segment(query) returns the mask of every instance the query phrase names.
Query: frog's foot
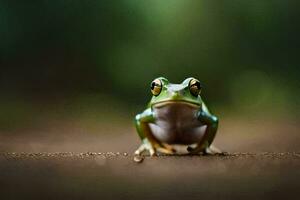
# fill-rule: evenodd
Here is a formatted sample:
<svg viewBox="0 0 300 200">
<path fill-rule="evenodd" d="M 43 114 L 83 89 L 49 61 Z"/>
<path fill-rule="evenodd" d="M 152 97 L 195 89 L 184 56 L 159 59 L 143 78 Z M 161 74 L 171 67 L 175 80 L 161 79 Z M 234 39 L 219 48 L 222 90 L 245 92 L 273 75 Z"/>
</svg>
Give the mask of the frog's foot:
<svg viewBox="0 0 300 200">
<path fill-rule="evenodd" d="M 161 147 L 158 147 L 157 150 L 159 153 L 171 155 L 177 152 L 176 151 L 175 149 L 169 149 Z"/>
<path fill-rule="evenodd" d="M 161 144 L 157 147 L 157 151 L 161 152 L 159 153 L 168 154 L 172 154 L 176 153 L 176 150 L 172 147 L 174 146 L 167 144 L 163 143 Z"/>
<path fill-rule="evenodd" d="M 204 143 L 200 145 L 198 144 L 194 147 L 192 146 L 188 146 L 187 148 L 187 152 L 188 150 L 189 154 L 201 154 L 199 153 L 204 152 L 208 145 L 207 141 L 206 143 L 205 141 Z"/>
<path fill-rule="evenodd" d="M 224 152 L 223 152 L 219 149 L 216 147 L 212 145 L 208 146 L 210 147 L 204 148 L 206 149 L 202 152 L 205 154 L 210 155 L 217 155 L 224 154 Z"/>
<path fill-rule="evenodd" d="M 140 155 L 144 152 L 148 151 L 150 155 L 150 156 L 154 156 L 156 152 L 154 147 L 153 146 L 148 140 L 144 139 L 142 144 L 140 146 L 135 152 L 134 154 L 136 155 Z"/>
</svg>

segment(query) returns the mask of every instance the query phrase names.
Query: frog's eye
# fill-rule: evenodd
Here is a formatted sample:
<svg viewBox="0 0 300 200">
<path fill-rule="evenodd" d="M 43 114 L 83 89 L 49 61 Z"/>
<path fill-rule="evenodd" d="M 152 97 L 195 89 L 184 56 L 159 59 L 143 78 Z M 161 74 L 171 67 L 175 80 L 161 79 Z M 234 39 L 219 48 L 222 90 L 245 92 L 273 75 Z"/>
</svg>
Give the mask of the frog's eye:
<svg viewBox="0 0 300 200">
<path fill-rule="evenodd" d="M 201 92 L 202 87 L 201 86 L 200 82 L 196 79 L 191 79 L 189 83 L 189 89 L 192 95 L 197 97 Z"/>
<path fill-rule="evenodd" d="M 161 80 L 157 79 L 156 78 L 153 82 L 152 80 L 151 87 L 151 91 L 154 96 L 155 96 L 159 95 L 162 89 L 162 84 Z"/>
</svg>

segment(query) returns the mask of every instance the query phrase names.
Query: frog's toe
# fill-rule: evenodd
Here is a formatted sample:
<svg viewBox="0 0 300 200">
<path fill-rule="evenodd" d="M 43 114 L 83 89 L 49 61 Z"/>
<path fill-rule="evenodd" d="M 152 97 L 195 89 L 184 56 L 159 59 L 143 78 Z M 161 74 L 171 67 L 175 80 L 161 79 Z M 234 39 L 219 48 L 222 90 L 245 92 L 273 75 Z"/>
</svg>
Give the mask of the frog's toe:
<svg viewBox="0 0 300 200">
<path fill-rule="evenodd" d="M 158 150 L 157 151 L 163 154 L 169 154 L 170 155 L 176 153 L 176 150 L 174 149 L 168 149 L 160 147 L 156 149 Z"/>
<path fill-rule="evenodd" d="M 140 145 L 140 147 L 136 150 L 134 154 L 137 155 L 141 155 L 143 152 L 148 151 L 150 155 L 150 156 L 154 156 L 155 155 L 155 151 L 153 147 L 152 146 L 152 145 L 145 143 L 147 144 L 143 143 L 145 144 Z"/>
<path fill-rule="evenodd" d="M 141 145 L 140 146 L 137 150 L 136 150 L 134 154 L 137 155 L 141 155 L 145 150 L 145 145 L 143 144 Z"/>
<path fill-rule="evenodd" d="M 172 154 L 177 152 L 175 148 L 171 145 L 167 144 L 163 144 L 163 147 L 166 149 L 168 149 L 166 150 Z"/>
<path fill-rule="evenodd" d="M 211 155 L 215 155 L 221 154 L 225 153 L 223 152 L 218 148 L 212 145 L 211 145 L 205 149 L 204 152 L 206 154 Z"/>
<path fill-rule="evenodd" d="M 188 146 L 187 149 L 187 150 L 189 153 L 190 154 L 198 154 L 202 151 L 200 149 L 191 147 L 192 146 Z"/>
<path fill-rule="evenodd" d="M 208 142 L 206 141 L 203 143 L 198 144 L 194 147 L 195 146 L 188 146 L 187 148 L 187 152 L 188 150 L 189 154 L 200 154 L 200 153 L 205 151 L 206 147 L 209 146 Z"/>
<path fill-rule="evenodd" d="M 199 154 L 205 150 L 206 149 L 202 146 L 197 145 L 196 147 L 188 146 L 187 149 L 188 153 L 189 151 L 189 154 Z"/>
<path fill-rule="evenodd" d="M 149 151 L 150 156 L 154 156 L 155 154 L 155 150 L 152 148 L 150 148 Z"/>
</svg>

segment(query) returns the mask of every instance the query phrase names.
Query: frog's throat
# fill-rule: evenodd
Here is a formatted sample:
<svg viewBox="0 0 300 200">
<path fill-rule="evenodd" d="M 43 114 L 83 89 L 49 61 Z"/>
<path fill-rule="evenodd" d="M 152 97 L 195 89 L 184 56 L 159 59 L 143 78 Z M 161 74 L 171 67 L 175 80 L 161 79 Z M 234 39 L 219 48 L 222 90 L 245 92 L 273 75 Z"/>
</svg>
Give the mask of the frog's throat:
<svg viewBox="0 0 300 200">
<path fill-rule="evenodd" d="M 201 107 L 200 106 L 200 104 L 198 104 L 194 103 L 181 100 L 167 100 L 159 102 L 153 104 L 152 107 L 158 108 L 161 107 L 173 104 L 179 104 L 184 105 L 182 104 L 197 108 Z"/>
</svg>

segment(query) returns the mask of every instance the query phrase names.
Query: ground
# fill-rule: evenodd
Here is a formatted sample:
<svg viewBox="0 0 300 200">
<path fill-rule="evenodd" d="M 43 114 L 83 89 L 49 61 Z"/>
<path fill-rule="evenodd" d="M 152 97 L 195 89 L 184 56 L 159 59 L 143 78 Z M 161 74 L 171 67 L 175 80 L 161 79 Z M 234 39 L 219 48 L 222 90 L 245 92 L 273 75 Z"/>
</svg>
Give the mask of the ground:
<svg viewBox="0 0 300 200">
<path fill-rule="evenodd" d="M 300 139 L 298 123 L 294 121 L 260 120 L 245 120 L 227 119 L 220 122 L 220 129 L 214 144 L 229 153 L 222 156 L 160 156 L 152 158 L 148 157 L 141 163 L 134 163 L 133 158 L 133 153 L 140 143 L 131 122 L 115 122 L 125 124 L 121 126 L 113 126 L 101 124 L 93 126 L 84 126 L 73 121 L 56 121 L 47 123 L 34 128 L 24 128 L 7 133 L 2 132 L 0 140 L 0 182 L 2 199 L 160 199 L 165 198 L 182 199 L 295 199 L 299 196 L 300 160 Z"/>
</svg>

